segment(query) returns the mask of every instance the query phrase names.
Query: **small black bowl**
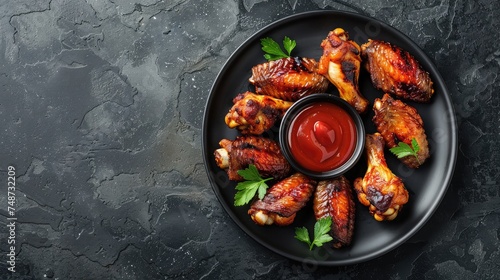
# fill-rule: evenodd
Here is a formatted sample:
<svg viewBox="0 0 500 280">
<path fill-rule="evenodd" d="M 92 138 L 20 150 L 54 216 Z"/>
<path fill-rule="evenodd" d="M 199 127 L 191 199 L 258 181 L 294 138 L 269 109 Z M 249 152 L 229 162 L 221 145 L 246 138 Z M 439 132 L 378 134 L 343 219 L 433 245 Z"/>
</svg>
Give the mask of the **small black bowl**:
<svg viewBox="0 0 500 280">
<path fill-rule="evenodd" d="M 365 130 L 362 119 L 356 110 L 352 106 L 342 99 L 334 95 L 325 93 L 316 93 L 302 98 L 294 103 L 287 111 L 282 119 L 279 131 L 279 143 L 282 151 L 285 157 L 296 171 L 308 176 L 317 180 L 321 180 L 333 178 L 342 175 L 353 167 L 358 161 L 363 154 L 365 143 Z M 346 111 L 353 121 L 356 129 L 356 142 L 354 150 L 350 158 L 344 163 L 338 167 L 327 171 L 313 171 L 302 166 L 294 157 L 291 152 L 288 137 L 289 131 L 294 120 L 301 111 L 317 102 L 327 102 L 338 106 L 345 111 Z"/>
</svg>

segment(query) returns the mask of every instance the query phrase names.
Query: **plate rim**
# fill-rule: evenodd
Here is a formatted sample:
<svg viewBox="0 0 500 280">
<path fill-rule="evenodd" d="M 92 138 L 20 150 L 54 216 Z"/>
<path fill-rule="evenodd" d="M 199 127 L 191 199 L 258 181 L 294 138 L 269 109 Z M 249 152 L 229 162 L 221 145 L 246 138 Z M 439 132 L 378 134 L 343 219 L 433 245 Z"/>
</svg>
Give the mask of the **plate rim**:
<svg viewBox="0 0 500 280">
<path fill-rule="evenodd" d="M 331 266 L 350 265 L 368 261 L 386 254 L 403 244 L 420 230 L 428 222 L 440 205 L 451 183 L 455 171 L 458 149 L 458 131 L 456 113 L 446 84 L 433 60 L 408 36 L 396 28 L 380 20 L 373 17 L 354 12 L 333 9 L 331 10 L 316 10 L 303 12 L 289 15 L 268 24 L 258 30 L 240 44 L 231 54 L 222 66 L 216 76 L 211 88 L 206 102 L 203 116 L 202 131 L 202 150 L 204 166 L 212 189 L 216 195 L 217 199 L 231 219 L 244 233 L 265 248 L 289 259 L 314 265 Z M 425 69 L 434 74 L 433 80 L 435 84 L 439 84 L 443 89 L 443 96 L 446 109 L 450 111 L 448 120 L 450 124 L 451 135 L 449 145 L 450 145 L 451 157 L 448 166 L 444 167 L 445 174 L 443 177 L 444 184 L 437 193 L 439 198 L 433 201 L 429 210 L 423 216 L 410 230 L 383 249 L 361 256 L 354 258 L 339 260 L 317 260 L 294 255 L 271 246 L 254 233 L 253 231 L 247 230 L 245 225 L 241 222 L 239 217 L 233 212 L 222 198 L 219 185 L 217 183 L 209 167 L 209 157 L 214 151 L 208 151 L 206 138 L 208 123 L 208 114 L 210 110 L 210 106 L 214 101 L 214 89 L 221 83 L 220 78 L 224 73 L 228 71 L 228 67 L 255 37 L 267 32 L 276 27 L 290 21 L 294 21 L 320 14 L 323 15 L 330 14 L 358 18 L 368 22 L 373 21 L 385 28 L 389 29 L 402 38 L 426 59 L 430 69 Z"/>
</svg>

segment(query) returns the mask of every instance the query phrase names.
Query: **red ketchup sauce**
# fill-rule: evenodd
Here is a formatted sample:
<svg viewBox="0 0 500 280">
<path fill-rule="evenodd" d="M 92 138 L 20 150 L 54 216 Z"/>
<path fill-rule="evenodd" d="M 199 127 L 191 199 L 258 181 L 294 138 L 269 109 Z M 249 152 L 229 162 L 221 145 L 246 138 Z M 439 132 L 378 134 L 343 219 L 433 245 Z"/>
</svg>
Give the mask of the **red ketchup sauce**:
<svg viewBox="0 0 500 280">
<path fill-rule="evenodd" d="M 317 102 L 307 107 L 296 116 L 292 122 L 287 137 L 292 155 L 297 162 L 305 168 L 317 172 L 322 172 L 331 170 L 341 166 L 350 158 L 354 151 L 356 144 L 357 134 L 354 121 L 348 113 L 337 105 L 326 102 Z"/>
</svg>

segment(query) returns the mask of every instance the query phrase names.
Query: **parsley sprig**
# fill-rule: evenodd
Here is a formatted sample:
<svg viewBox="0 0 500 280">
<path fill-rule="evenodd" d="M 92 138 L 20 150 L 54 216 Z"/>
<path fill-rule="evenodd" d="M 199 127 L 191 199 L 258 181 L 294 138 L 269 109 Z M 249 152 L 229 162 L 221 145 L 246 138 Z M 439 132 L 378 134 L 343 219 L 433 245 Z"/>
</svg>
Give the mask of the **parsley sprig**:
<svg viewBox="0 0 500 280">
<path fill-rule="evenodd" d="M 272 39 L 268 37 L 261 39 L 262 50 L 266 53 L 264 57 L 269 61 L 275 60 L 283 58 L 287 58 L 291 56 L 291 51 L 295 48 L 296 44 L 296 40 L 291 40 L 289 37 L 285 36 L 283 42 L 283 46 L 286 52 L 284 52 L 277 42 Z"/>
<path fill-rule="evenodd" d="M 312 242 L 311 242 L 307 228 L 303 227 L 297 228 L 295 230 L 295 238 L 299 240 L 308 244 L 309 246 L 309 250 L 312 250 L 314 246 L 319 247 L 326 243 L 334 239 L 328 234 L 330 230 L 332 222 L 332 217 L 325 217 L 316 221 L 314 228 L 314 238 Z"/>
<path fill-rule="evenodd" d="M 258 194 L 258 198 L 261 199 L 265 196 L 268 186 L 265 182 L 272 179 L 272 178 L 263 179 L 260 175 L 255 165 L 251 164 L 247 168 L 242 170 L 238 170 L 237 173 L 242 176 L 245 181 L 239 182 L 236 186 L 237 193 L 235 194 L 234 201 L 234 206 L 241 206 L 246 204 L 251 201 L 257 192 Z"/>
<path fill-rule="evenodd" d="M 414 156 L 417 160 L 417 161 L 420 165 L 420 161 L 417 154 L 420 149 L 420 148 L 415 138 L 412 138 L 411 142 L 411 146 L 404 142 L 400 142 L 397 144 L 399 145 L 389 149 L 391 152 L 399 158 L 402 158 L 408 156 Z"/>
</svg>

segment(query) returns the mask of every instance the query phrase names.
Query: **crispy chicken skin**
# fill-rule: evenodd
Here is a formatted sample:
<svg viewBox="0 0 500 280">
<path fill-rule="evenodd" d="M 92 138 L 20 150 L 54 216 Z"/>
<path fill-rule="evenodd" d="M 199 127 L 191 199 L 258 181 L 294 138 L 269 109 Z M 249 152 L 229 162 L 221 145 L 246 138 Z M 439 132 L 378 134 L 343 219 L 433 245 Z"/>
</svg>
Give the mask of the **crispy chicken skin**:
<svg viewBox="0 0 500 280">
<path fill-rule="evenodd" d="M 333 243 L 333 247 L 338 248 L 349 245 L 351 242 L 354 229 L 355 217 L 355 205 L 350 183 L 344 176 L 319 182 L 314 195 L 314 203 L 313 207 L 316 219 L 318 220 L 325 217 L 332 217 L 331 235 L 334 239 Z"/>
<path fill-rule="evenodd" d="M 231 128 L 236 128 L 241 131 L 242 134 L 250 134 L 259 135 L 268 130 L 274 125 L 276 121 L 282 117 L 286 111 L 293 103 L 264 95 L 258 95 L 250 92 L 246 92 L 237 95 L 233 100 L 234 104 L 225 117 L 226 124 Z"/>
<path fill-rule="evenodd" d="M 290 165 L 283 155 L 278 144 L 271 139 L 257 136 L 239 136 L 233 141 L 227 139 L 223 139 L 218 143 L 221 147 L 214 152 L 215 159 L 218 166 L 223 169 L 227 169 L 227 173 L 230 180 L 240 181 L 243 179 L 236 171 L 247 168 L 249 164 L 254 164 L 259 172 L 264 178 L 271 177 L 278 180 L 287 176 L 291 169 Z"/>
<path fill-rule="evenodd" d="M 328 87 L 328 80 L 324 77 L 316 72 L 317 68 L 317 61 L 311 58 L 289 57 L 263 63 L 257 65 L 252 68 L 252 75 L 249 82 L 255 86 L 255 93 L 267 95 L 287 101 L 296 101 L 302 97 L 314 93 L 321 93 L 326 91 Z"/>
<path fill-rule="evenodd" d="M 375 99 L 373 109 L 375 113 L 373 119 L 378 131 L 383 137 L 388 148 L 395 147 L 401 141 L 411 146 L 411 141 L 414 137 L 419 146 L 419 150 L 417 154 L 418 159 L 413 156 L 407 156 L 400 159 L 403 163 L 412 168 L 418 168 L 430 155 L 427 138 L 421 117 L 415 108 L 399 100 L 395 100 L 388 94 L 384 94 L 382 99 L 379 98 Z"/>
<path fill-rule="evenodd" d="M 248 212 L 254 222 L 260 225 L 267 225 L 276 224 L 282 226 L 288 225 L 292 223 L 298 211 L 306 205 L 313 193 L 317 182 L 300 173 L 296 173 L 282 180 L 270 187 L 262 200 L 256 200 L 251 206 Z"/>
<path fill-rule="evenodd" d="M 366 139 L 365 150 L 367 158 L 368 168 L 363 178 L 356 178 L 354 182 L 354 187 L 357 193 L 358 200 L 364 205 L 369 207 L 370 214 L 378 221 L 391 220 L 395 219 L 402 208 L 408 201 L 409 195 L 401 179 L 394 174 L 392 172 L 387 165 L 384 155 L 384 141 L 382 137 L 378 132 L 374 134 L 367 134 Z"/>
<path fill-rule="evenodd" d="M 433 83 L 428 72 L 424 70 L 416 59 L 409 53 L 399 47 L 383 41 L 374 40 L 370 40 L 361 46 L 363 60 L 366 68 L 370 74 L 373 85 L 386 93 L 389 93 L 401 98 L 417 102 L 428 102 L 434 93 Z"/>
<path fill-rule="evenodd" d="M 328 36 L 322 41 L 321 46 L 323 49 L 323 54 L 320 59 L 318 68 L 318 72 L 326 77 L 338 89 L 340 97 L 350 104 L 360 113 L 365 112 L 369 104 L 368 100 L 360 93 L 358 83 L 361 64 L 360 49 L 359 45 L 355 42 L 349 39 L 348 33 L 341 28 L 337 28 L 329 32 Z"/>
</svg>

